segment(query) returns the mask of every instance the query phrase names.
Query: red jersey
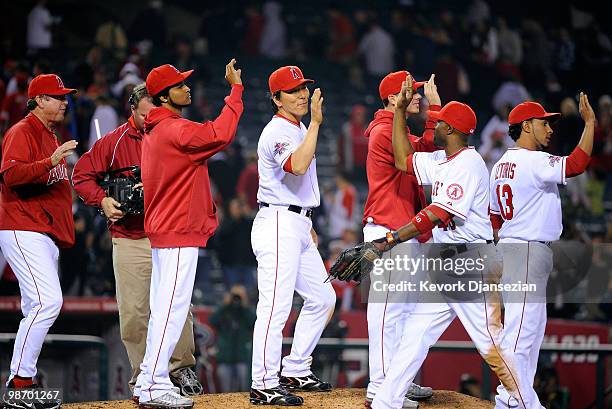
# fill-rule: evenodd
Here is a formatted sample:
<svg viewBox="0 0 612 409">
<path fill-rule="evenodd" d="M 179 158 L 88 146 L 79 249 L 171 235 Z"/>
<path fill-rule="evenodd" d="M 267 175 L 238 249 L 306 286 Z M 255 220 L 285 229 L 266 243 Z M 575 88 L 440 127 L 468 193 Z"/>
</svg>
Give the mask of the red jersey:
<svg viewBox="0 0 612 409">
<path fill-rule="evenodd" d="M 141 164 L 142 136 L 138 131 L 133 122 L 133 116 L 127 122 L 105 135 L 94 144 L 92 148 L 79 159 L 74 168 L 72 178 L 74 188 L 85 204 L 101 208 L 101 202 L 106 196 L 105 191 L 100 187 L 99 183 L 108 171 Z M 109 227 L 112 237 L 120 238 L 139 239 L 145 237 L 144 226 L 144 215 L 126 215 L 116 222 L 109 222 Z"/>
<path fill-rule="evenodd" d="M 44 233 L 48 235 L 61 247 L 71 247 L 75 241 L 72 207 L 72 197 L 66 161 L 63 159 L 54 167 L 50 157 L 59 146 L 56 135 L 45 127 L 43 123 L 31 113 L 7 131 L 2 144 L 2 158 L 0 170 L 0 230 L 20 230 Z"/>
<path fill-rule="evenodd" d="M 418 184 L 415 176 L 399 170 L 395 168 L 392 142 L 393 112 L 381 109 L 376 112 L 373 120 L 366 129 L 365 136 L 369 138 L 366 166 L 369 190 L 365 205 L 363 221 L 364 224 L 369 222 L 395 230 L 410 222 L 417 212 L 426 206 L 426 201 L 423 189 Z M 407 132 L 408 136 L 415 151 L 430 152 L 436 150 L 433 140 L 434 130 L 436 122 L 428 119 L 423 136 L 419 138 Z M 431 105 L 429 110 L 438 111 L 442 107 Z"/>
<path fill-rule="evenodd" d="M 163 107 L 158 107 L 151 110 L 145 120 L 145 133 L 142 155 L 142 178 L 144 186 L 145 206 L 145 230 L 153 248 L 196 247 L 204 247 L 217 226 L 216 209 L 212 199 L 207 164 L 209 158 L 223 149 L 233 141 L 243 109 L 242 97 L 243 85 L 233 85 L 230 95 L 225 98 L 225 106 L 216 120 L 199 123 L 190 121 Z"/>
</svg>

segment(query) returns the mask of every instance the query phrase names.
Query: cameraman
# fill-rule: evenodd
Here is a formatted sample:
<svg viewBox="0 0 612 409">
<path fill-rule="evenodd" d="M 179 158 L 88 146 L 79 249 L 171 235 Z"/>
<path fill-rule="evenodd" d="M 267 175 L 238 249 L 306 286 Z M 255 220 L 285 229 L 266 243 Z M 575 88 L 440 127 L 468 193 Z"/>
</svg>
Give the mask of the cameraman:
<svg viewBox="0 0 612 409">
<path fill-rule="evenodd" d="M 224 303 L 210 316 L 209 321 L 216 331 L 217 343 L 217 353 L 216 357 L 217 367 L 217 374 L 220 385 L 221 392 L 249 391 L 249 383 L 248 365 L 251 360 L 252 329 L 256 319 L 255 311 L 248 304 L 247 290 L 241 285 L 234 285 L 224 297 Z"/>
<path fill-rule="evenodd" d="M 83 155 L 75 165 L 72 178 L 74 189 L 86 204 L 101 208 L 108 220 L 113 244 L 113 263 L 116 285 L 116 295 L 119 312 L 121 338 L 126 348 L 132 369 L 132 376 L 128 386 L 133 390 L 145 352 L 150 311 L 149 294 L 152 266 L 150 243 L 144 232 L 144 214 L 125 214 L 119 209 L 120 205 L 114 198 L 108 197 L 99 184 L 109 171 L 136 165 L 140 167 L 144 118 L 153 106 L 144 83 L 135 87 L 129 99 L 132 114 L 128 121 L 99 139 L 88 152 Z M 193 395 L 202 393 L 202 387 L 194 373 L 190 368 L 195 365 L 192 316 L 190 312 L 181 335 L 170 361 L 170 372 L 173 383 L 180 388 L 182 395 Z"/>
</svg>

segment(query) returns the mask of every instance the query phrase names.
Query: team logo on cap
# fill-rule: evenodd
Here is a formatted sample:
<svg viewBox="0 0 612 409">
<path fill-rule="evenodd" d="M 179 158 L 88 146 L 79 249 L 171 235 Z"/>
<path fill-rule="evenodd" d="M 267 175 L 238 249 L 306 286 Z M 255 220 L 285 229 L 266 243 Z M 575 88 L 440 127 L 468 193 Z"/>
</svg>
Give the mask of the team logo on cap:
<svg viewBox="0 0 612 409">
<path fill-rule="evenodd" d="M 462 187 L 458 184 L 454 183 L 450 185 L 449 185 L 446 192 L 448 197 L 453 200 L 458 200 L 462 198 L 464 193 Z"/>
<path fill-rule="evenodd" d="M 286 149 L 289 144 L 286 142 L 276 142 L 274 146 L 274 156 L 278 155 L 282 155 L 286 150 Z"/>
<path fill-rule="evenodd" d="M 549 158 L 549 165 L 552 167 L 554 167 L 557 162 L 561 161 L 561 156 L 549 155 L 548 160 Z"/>
<path fill-rule="evenodd" d="M 59 76 L 55 75 L 55 77 L 58 83 L 58 85 L 60 88 L 64 88 L 64 86 L 63 82 Z"/>
<path fill-rule="evenodd" d="M 293 79 L 301 79 L 301 77 L 299 73 L 296 69 L 295 67 L 290 67 L 289 69 L 293 77 Z"/>
<path fill-rule="evenodd" d="M 170 64 L 169 65 L 170 67 L 176 71 L 176 73 L 179 73 L 180 75 L 180 72 L 177 68 Z"/>
</svg>

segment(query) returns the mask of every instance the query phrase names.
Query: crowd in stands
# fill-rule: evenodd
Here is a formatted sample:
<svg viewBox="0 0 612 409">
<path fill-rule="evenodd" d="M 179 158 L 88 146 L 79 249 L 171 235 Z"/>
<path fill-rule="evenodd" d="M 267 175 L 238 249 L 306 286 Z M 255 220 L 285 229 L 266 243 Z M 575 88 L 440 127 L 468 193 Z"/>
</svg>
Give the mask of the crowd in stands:
<svg viewBox="0 0 612 409">
<path fill-rule="evenodd" d="M 361 217 L 367 189 L 365 174 L 367 139 L 362 135 L 380 102 L 377 97 L 379 79 L 393 70 L 408 69 L 416 79 L 425 80 L 434 72 L 443 102 L 455 99 L 469 102 L 479 116 L 478 128 L 473 141 L 490 168 L 513 142 L 508 135 L 507 115 L 510 109 L 524 100 L 538 100 L 550 111 L 562 112 L 548 151 L 565 156 L 575 147 L 583 127 L 577 108 L 576 92 L 586 91 L 598 116 L 594 152 L 589 171 L 561 187 L 564 213 L 564 239 L 600 244 L 612 241 L 612 81 L 612 36 L 595 10 L 580 10 L 563 1 L 554 15 L 539 12 L 537 3 L 518 10 L 479 0 L 464 2 L 403 0 L 376 3 L 315 1 L 303 6 L 281 1 L 247 2 L 246 6 L 228 3 L 169 1 L 134 2 L 95 1 L 89 6 L 101 12 L 83 17 L 83 9 L 41 0 L 20 3 L 0 18 L 3 43 L 0 49 L 0 135 L 26 115 L 27 83 L 39 73 L 56 72 L 79 93 L 69 100 L 69 114 L 59 134 L 61 140 L 78 139 L 78 154 L 84 153 L 101 136 L 125 121 L 129 112 L 127 99 L 134 85 L 143 82 L 151 66 L 170 62 L 180 70 L 196 69 L 190 81 L 194 103 L 183 113 L 192 120 L 214 119 L 226 90 L 221 81 L 225 57 L 235 57 L 246 76 L 258 66 L 275 67 L 286 64 L 312 64 L 313 69 L 305 74 L 325 84 L 326 76 L 340 73 L 323 92 L 333 92 L 327 100 L 324 127 L 331 142 L 316 153 L 329 159 L 333 172 L 321 177 L 322 205 L 315 214 L 315 226 L 320 236 L 320 250 L 329 265 L 341 250 L 361 241 Z M 257 208 L 257 170 L 255 148 L 261 127 L 252 126 L 255 114 L 270 118 L 263 90 L 255 108 L 246 99 L 244 121 L 233 146 L 211 158 L 209 166 L 220 220 L 219 229 L 200 258 L 194 303 L 225 305 L 217 314 L 230 314 L 256 295 L 256 263 L 250 248 L 250 227 Z M 61 251 L 61 283 L 66 295 L 115 295 L 110 241 L 105 218 L 74 195 L 73 204 L 77 245 Z M 558 307 L 557 315 L 609 321 L 612 312 L 604 303 L 591 309 Z M 337 284 L 340 311 L 364 308 L 356 288 Z M 0 278 L 0 294 L 18 294 L 18 287 L 9 270 Z M 423 98 L 421 114 L 408 119 L 413 134 L 423 130 L 427 101 Z M 268 72 L 261 72 L 261 78 L 246 80 L 246 98 L 253 88 L 265 90 Z M 232 289 L 234 295 L 222 302 L 223 293 Z M 244 368 L 227 366 L 228 375 Z M 79 158 L 70 157 L 71 166 Z"/>
</svg>

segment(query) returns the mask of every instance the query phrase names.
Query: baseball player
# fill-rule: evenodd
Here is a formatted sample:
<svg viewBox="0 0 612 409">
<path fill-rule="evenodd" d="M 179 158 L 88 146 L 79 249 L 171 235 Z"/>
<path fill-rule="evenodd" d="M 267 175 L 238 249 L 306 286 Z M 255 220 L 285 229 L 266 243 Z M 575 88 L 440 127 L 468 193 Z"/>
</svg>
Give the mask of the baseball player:
<svg viewBox="0 0 612 409">
<path fill-rule="evenodd" d="M 396 113 L 394 117 L 393 142 L 395 159 L 399 167 L 416 176 L 418 184 L 432 184 L 432 203 L 416 215 L 411 222 L 395 231 L 388 232 L 378 245 L 383 249 L 413 238 L 422 233 L 433 230 L 434 243 L 447 243 L 444 253 L 451 252 L 450 257 L 439 250 L 438 257 L 449 258 L 479 258 L 484 265 L 481 274 L 489 280 L 499 274 L 500 263 L 493 241 L 492 231 L 487 212 L 489 203 L 488 174 L 484 161 L 474 149 L 467 146 L 468 137 L 473 133 L 476 126 L 476 116 L 469 106 L 453 100 L 436 112 L 429 112 L 429 117 L 438 121 L 435 128 L 434 143 L 445 149 L 429 153 L 414 151 L 406 139 L 404 115 L 400 115 L 412 97 L 412 79 L 408 75 L 396 104 Z M 410 383 L 425 359 L 429 349 L 457 316 L 461 321 L 483 358 L 523 408 L 540 407 L 535 391 L 518 378 L 511 354 L 501 346 L 501 335 L 500 302 L 498 293 L 485 291 L 480 298 L 473 299 L 468 302 L 447 298 L 447 303 L 418 303 L 407 319 L 399 348 L 382 384 L 372 403 L 372 408 L 401 408 Z"/>
<path fill-rule="evenodd" d="M 58 75 L 45 73 L 34 78 L 29 85 L 27 106 L 30 113 L 7 131 L 2 144 L 2 158 L 0 170 L 0 249 L 19 281 L 23 318 L 17 331 L 7 386 L 11 388 L 36 387 L 36 364 L 47 332 L 59 314 L 62 304 L 62 296 L 58 274 L 59 247 L 71 247 L 75 241 L 70 183 L 65 158 L 72 154 L 78 143 L 74 139 L 60 145 L 54 131 L 63 120 L 67 105 L 66 95 L 76 93 L 75 89 L 66 88 Z M 21 407 L 21 401 L 4 401 L 9 407 Z M 40 405 L 50 408 L 59 407 L 60 401 Z"/>
<path fill-rule="evenodd" d="M 423 190 L 418 184 L 415 177 L 399 170 L 395 166 L 391 136 L 395 106 L 403 82 L 408 74 L 408 71 L 396 71 L 385 76 L 379 86 L 379 93 L 385 109 L 377 110 L 364 135 L 369 138 L 366 166 L 369 190 L 365 205 L 363 220 L 364 225 L 363 232 L 365 241 L 371 241 L 391 230 L 397 229 L 410 221 L 426 204 Z M 366 397 L 366 404 L 370 404 L 383 381 L 402 332 L 403 322 L 414 306 L 414 303 L 390 299 L 388 294 L 375 293 L 380 300 L 369 299 L 367 313 L 369 344 L 369 380 Z M 403 115 L 419 114 L 421 95 L 415 91 L 425 85 L 425 93 L 432 111 L 439 111 L 441 102 L 432 75 L 429 82 L 413 82 L 413 96 Z M 423 137 L 419 138 L 410 134 L 408 129 L 407 136 L 417 151 L 432 151 L 436 149 L 433 143 L 434 121 L 428 119 Z M 415 408 L 419 406 L 415 400 L 427 399 L 432 396 L 432 388 L 421 387 L 413 383 L 410 387 L 404 404 L 404 408 Z M 411 245 L 404 245 L 406 252 L 420 242 L 416 238 L 410 241 Z M 426 241 L 432 235 L 426 234 L 420 239 Z"/>
<path fill-rule="evenodd" d="M 331 391 L 331 385 L 318 379 L 310 370 L 313 351 L 334 309 L 336 298 L 331 284 L 326 281 L 327 273 L 317 247 L 317 236 L 312 227 L 311 211 L 321 203 L 316 171 L 315 152 L 320 124 L 323 120 L 322 111 L 323 98 L 320 89 L 315 89 L 311 99 L 311 120 L 308 128 L 300 121 L 308 112 L 308 101 L 310 94 L 306 84 L 314 82 L 305 78 L 297 66 L 284 66 L 273 72 L 268 79 L 274 116 L 263 130 L 258 143 L 259 190 L 257 196 L 260 208 L 253 223 L 251 238 L 253 250 L 258 262 L 258 284 L 259 298 L 253 340 L 251 403 L 294 406 L 303 404 L 303 399 L 289 392 L 286 388 L 310 391 Z M 294 340 L 290 354 L 283 359 L 281 368 L 282 331 L 291 310 L 294 290 L 305 300 L 295 326 Z"/>
<path fill-rule="evenodd" d="M 140 407 L 184 408 L 193 406 L 193 400 L 176 394 L 169 376 L 169 361 L 182 332 L 188 315 L 195 277 L 199 247 L 204 247 L 217 226 L 216 209 L 211 196 L 207 160 L 233 141 L 243 109 L 241 71 L 235 69 L 236 60 L 232 59 L 225 67 L 225 78 L 231 86 L 231 91 L 219 116 L 213 121 L 198 123 L 181 118 L 182 109 L 191 103 L 190 89 L 184 82 L 194 71 L 181 72 L 169 63 L 155 68 L 147 75 L 146 86 L 155 106 L 146 116 L 144 125 L 145 133 L 142 149 L 142 179 L 144 187 L 145 209 L 144 227 L 152 248 L 152 267 L 150 294 L 150 313 L 145 354 L 134 390 L 134 397 L 139 399 Z"/>
<path fill-rule="evenodd" d="M 74 189 L 86 204 L 101 208 L 108 220 L 113 244 L 113 265 L 116 283 L 116 294 L 119 311 L 121 337 L 127 352 L 132 369 L 132 376 L 128 386 L 133 390 L 145 352 L 147 328 L 149 313 L 149 295 L 151 276 L 151 244 L 144 231 L 144 215 L 125 214 L 119 209 L 120 203 L 111 197 L 107 197 L 99 183 L 109 171 L 128 167 L 141 165 L 141 153 L 143 141 L 143 129 L 145 117 L 154 106 L 143 82 L 134 88 L 129 98 L 131 115 L 127 122 L 107 134 L 95 143 L 93 147 L 81 157 L 74 167 L 72 178 Z M 190 368 L 195 365 L 193 326 L 191 311 L 189 315 L 170 361 L 170 378 L 185 396 L 202 393 L 202 387 L 194 373 Z"/>
<path fill-rule="evenodd" d="M 592 150 L 595 121 L 595 115 L 585 94 L 580 93 L 579 111 L 586 124 L 577 148 L 567 157 L 559 157 L 540 151 L 548 145 L 552 134 L 551 123 L 560 117 L 560 113 L 548 113 L 540 104 L 533 102 L 524 102 L 515 107 L 509 114 L 509 134 L 516 143 L 515 148 L 510 148 L 494 166 L 490 178 L 490 212 L 494 232 L 499 241 L 504 260 L 502 280 L 507 283 L 534 283 L 537 289 L 535 293 L 526 292 L 505 294 L 504 345 L 515 352 L 518 372 L 529 384 L 533 384 L 538 362 L 539 350 L 543 340 L 546 324 L 546 288 L 548 279 L 553 267 L 553 253 L 550 247 L 551 241 L 558 240 L 562 231 L 562 212 L 557 184 L 566 184 L 566 179 L 583 173 L 589 163 Z M 497 389 L 496 408 L 509 408 L 518 406 L 515 400 L 501 384 Z"/>
</svg>

